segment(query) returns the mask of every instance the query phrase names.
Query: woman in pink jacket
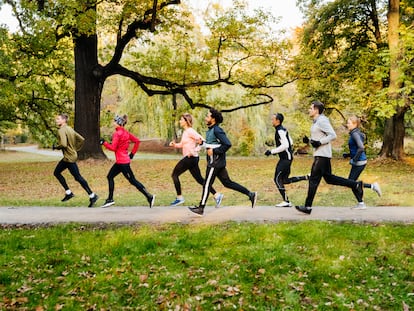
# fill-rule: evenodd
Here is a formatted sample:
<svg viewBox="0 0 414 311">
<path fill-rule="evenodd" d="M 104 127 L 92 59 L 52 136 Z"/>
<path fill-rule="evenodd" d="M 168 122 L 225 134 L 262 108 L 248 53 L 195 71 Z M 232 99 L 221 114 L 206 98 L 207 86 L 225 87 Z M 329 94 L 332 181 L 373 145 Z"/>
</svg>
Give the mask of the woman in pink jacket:
<svg viewBox="0 0 414 311">
<path fill-rule="evenodd" d="M 107 176 L 109 187 L 109 195 L 102 207 L 109 207 L 115 203 L 113 199 L 114 187 L 114 179 L 118 174 L 122 173 L 126 179 L 140 191 L 147 198 L 150 208 L 154 205 L 155 196 L 148 193 L 143 184 L 140 183 L 135 177 L 130 167 L 130 163 L 138 149 L 140 143 L 139 139 L 127 131 L 124 127 L 127 122 L 127 115 L 121 116 L 116 116 L 114 119 L 115 132 L 112 137 L 112 143 L 108 143 L 103 139 L 100 140 L 100 144 L 106 147 L 107 149 L 115 152 L 116 163 L 111 168 Z M 130 142 L 135 143 L 132 150 L 128 155 L 128 150 Z"/>
<path fill-rule="evenodd" d="M 194 179 L 202 186 L 204 183 L 204 179 L 201 174 L 198 163 L 199 163 L 199 155 L 198 153 L 200 149 L 199 145 L 204 140 L 203 137 L 192 128 L 193 119 L 190 113 L 184 113 L 179 120 L 180 127 L 184 129 L 180 144 L 173 141 L 170 144 L 171 147 L 178 148 L 182 148 L 183 158 L 178 162 L 173 171 L 172 176 L 177 195 L 176 199 L 171 204 L 171 206 L 176 206 L 184 203 L 185 201 L 181 189 L 181 184 L 179 178 L 180 175 L 189 170 Z M 216 192 L 214 188 L 211 188 L 211 192 L 214 196 L 216 207 L 219 207 L 223 198 L 222 194 Z"/>
</svg>

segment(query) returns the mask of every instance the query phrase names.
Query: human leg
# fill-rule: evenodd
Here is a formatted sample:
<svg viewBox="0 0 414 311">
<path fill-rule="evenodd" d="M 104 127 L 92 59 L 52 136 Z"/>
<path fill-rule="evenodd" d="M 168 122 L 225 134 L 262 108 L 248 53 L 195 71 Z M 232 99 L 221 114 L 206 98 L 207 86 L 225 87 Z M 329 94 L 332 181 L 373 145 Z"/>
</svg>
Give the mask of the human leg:
<svg viewBox="0 0 414 311">
<path fill-rule="evenodd" d="M 154 195 L 150 194 L 146 189 L 145 186 L 136 179 L 130 167 L 130 164 L 122 164 L 121 166 L 120 164 L 120 169 L 125 178 L 141 192 L 146 198 L 151 207 L 152 207 L 154 199 Z"/>
<path fill-rule="evenodd" d="M 68 163 L 68 168 L 70 172 L 74 178 L 82 187 L 88 194 L 89 195 L 93 193 L 88 184 L 86 180 L 81 176 L 77 163 Z"/>
<path fill-rule="evenodd" d="M 290 171 L 291 161 L 287 160 L 279 160 L 276 166 L 274 176 L 274 182 L 284 202 L 283 202 L 277 206 L 286 206 L 290 206 L 290 204 L 284 185 L 285 180 L 287 179 L 290 173 Z"/>
<path fill-rule="evenodd" d="M 201 185 L 204 185 L 204 179 L 201 174 L 201 172 L 199 166 L 199 157 L 192 157 L 191 160 L 192 165 L 189 168 L 189 170 L 194 179 Z M 211 192 L 214 196 L 216 193 L 216 191 L 212 185 L 210 188 L 210 194 Z"/>
</svg>

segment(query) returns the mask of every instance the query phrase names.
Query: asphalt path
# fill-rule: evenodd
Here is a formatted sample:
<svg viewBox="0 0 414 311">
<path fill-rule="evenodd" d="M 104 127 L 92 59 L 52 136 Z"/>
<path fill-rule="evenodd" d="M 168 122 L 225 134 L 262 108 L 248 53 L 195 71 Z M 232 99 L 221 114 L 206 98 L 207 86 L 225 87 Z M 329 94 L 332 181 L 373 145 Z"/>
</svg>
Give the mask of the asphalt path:
<svg viewBox="0 0 414 311">
<path fill-rule="evenodd" d="M 241 222 L 266 223 L 312 221 L 350 222 L 355 223 L 395 223 L 414 224 L 414 207 L 394 207 L 381 206 L 369 207 L 364 210 L 355 210 L 348 207 L 314 207 L 311 215 L 306 215 L 297 211 L 293 208 L 280 208 L 269 206 L 258 206 L 254 208 L 243 206 L 226 206 L 218 208 L 206 207 L 205 212 L 201 217 L 189 211 L 186 206 L 173 207 L 165 206 L 155 206 L 151 209 L 147 206 L 131 207 L 114 206 L 107 208 L 96 207 L 92 208 L 82 207 L 0 207 L 0 224 L 7 225 L 44 225 L 64 223 L 78 223 L 97 224 L 102 223 L 109 224 L 114 223 L 123 224 L 142 223 L 155 224 L 178 223 L 185 224 L 198 223 L 213 224 L 231 221 Z"/>
</svg>

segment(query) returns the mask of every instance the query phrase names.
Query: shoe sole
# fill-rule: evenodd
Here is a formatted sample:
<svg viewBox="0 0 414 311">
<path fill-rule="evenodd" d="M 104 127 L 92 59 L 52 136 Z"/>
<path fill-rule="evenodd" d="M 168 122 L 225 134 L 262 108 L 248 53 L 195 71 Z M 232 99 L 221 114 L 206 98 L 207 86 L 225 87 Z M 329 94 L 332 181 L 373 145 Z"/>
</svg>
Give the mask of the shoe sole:
<svg viewBox="0 0 414 311">
<path fill-rule="evenodd" d="M 223 195 L 218 203 L 217 201 L 215 207 L 216 208 L 220 208 L 224 195 Z"/>
<path fill-rule="evenodd" d="M 155 202 L 155 197 L 156 197 L 154 194 L 150 203 L 150 206 L 148 207 L 152 208 L 153 207 Z"/>
<path fill-rule="evenodd" d="M 255 194 L 254 199 L 252 203 L 252 208 L 254 208 L 256 206 L 258 194 L 256 191 Z"/>
<path fill-rule="evenodd" d="M 110 202 L 112 203 L 107 203 L 101 206 L 102 208 L 106 208 L 111 206 L 115 204 L 115 202 Z"/>
</svg>

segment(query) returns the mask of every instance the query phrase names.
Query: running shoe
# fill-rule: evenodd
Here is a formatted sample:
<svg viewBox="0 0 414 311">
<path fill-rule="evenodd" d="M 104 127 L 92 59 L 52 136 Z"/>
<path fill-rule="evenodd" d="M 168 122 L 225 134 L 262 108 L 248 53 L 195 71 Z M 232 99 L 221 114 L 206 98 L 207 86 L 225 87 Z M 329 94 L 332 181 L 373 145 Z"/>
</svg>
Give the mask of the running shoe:
<svg viewBox="0 0 414 311">
<path fill-rule="evenodd" d="M 359 202 L 356 206 L 352 207 L 352 209 L 359 210 L 363 210 L 367 208 L 364 202 Z"/>
<path fill-rule="evenodd" d="M 188 207 L 189 210 L 194 213 L 200 216 L 203 216 L 204 210 L 204 208 L 202 207 Z"/>
<path fill-rule="evenodd" d="M 281 203 L 277 204 L 276 203 L 276 207 L 292 207 L 292 204 L 291 203 L 286 201 L 282 201 Z"/>
<path fill-rule="evenodd" d="M 94 196 L 88 200 L 91 202 L 89 203 L 88 207 L 93 207 L 94 203 L 95 204 L 99 197 L 97 196 L 99 195 L 94 194 Z"/>
<path fill-rule="evenodd" d="M 184 203 L 185 201 L 182 197 L 182 199 L 177 198 L 172 202 L 171 202 L 170 206 L 177 206 Z"/>
<path fill-rule="evenodd" d="M 115 204 L 115 201 L 112 199 L 106 199 L 106 200 L 104 204 L 105 205 L 100 206 L 103 208 L 106 208 Z"/>
<path fill-rule="evenodd" d="M 222 202 L 224 195 L 220 193 L 217 196 L 217 198 L 215 198 L 215 208 L 219 208 Z"/>
<path fill-rule="evenodd" d="M 150 199 L 148 200 L 149 204 L 149 206 L 151 209 L 154 205 L 155 201 L 155 195 L 152 195 Z"/>
<path fill-rule="evenodd" d="M 254 208 L 256 206 L 257 198 L 257 192 L 251 192 L 249 195 L 249 200 L 250 200 L 252 204 L 252 208 Z"/>
<path fill-rule="evenodd" d="M 60 201 L 64 202 L 69 200 L 74 197 L 74 194 L 72 193 L 68 194 L 65 194 L 65 197 Z"/>
<path fill-rule="evenodd" d="M 296 210 L 297 210 L 301 212 L 309 215 L 310 213 L 311 215 L 312 209 L 311 207 L 301 206 L 295 206 Z"/>
<path fill-rule="evenodd" d="M 376 182 L 372 184 L 371 187 L 372 190 L 377 193 L 377 194 L 380 198 L 382 195 L 381 189 L 378 183 Z"/>
</svg>

